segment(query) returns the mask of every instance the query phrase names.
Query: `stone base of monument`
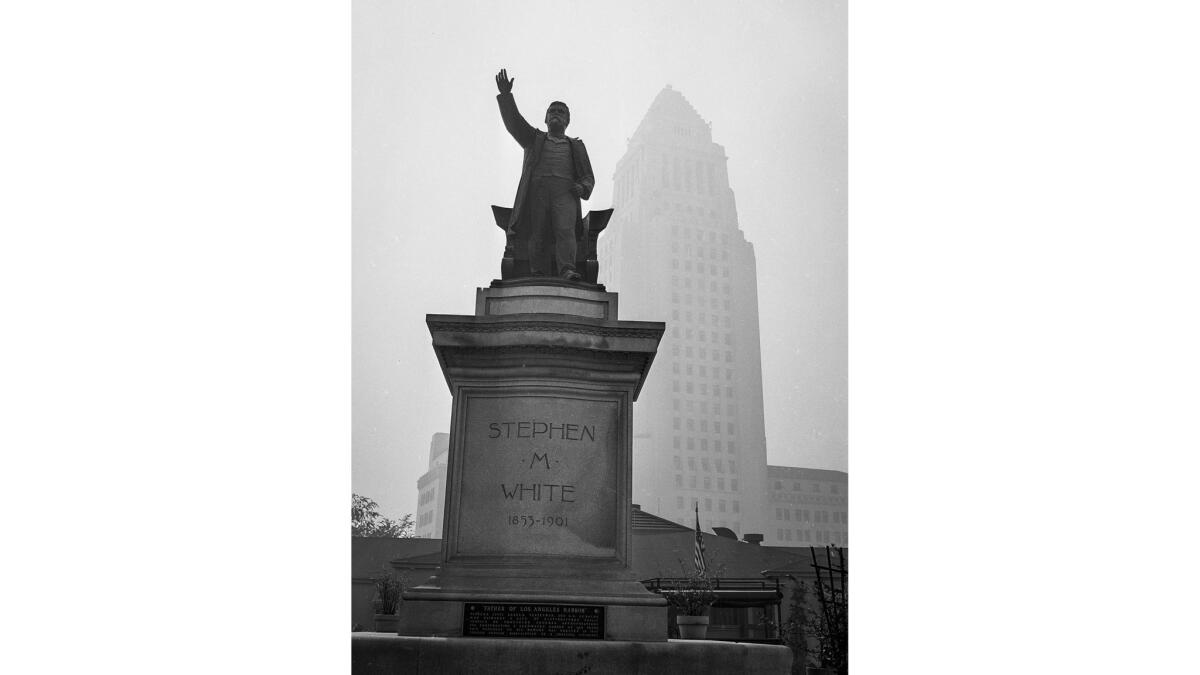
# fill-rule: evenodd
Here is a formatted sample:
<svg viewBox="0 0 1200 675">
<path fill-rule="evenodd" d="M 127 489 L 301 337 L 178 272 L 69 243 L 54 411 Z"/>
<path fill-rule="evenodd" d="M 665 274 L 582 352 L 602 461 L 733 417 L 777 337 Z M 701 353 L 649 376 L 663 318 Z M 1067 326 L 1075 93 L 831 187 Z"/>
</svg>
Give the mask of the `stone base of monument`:
<svg viewBox="0 0 1200 675">
<path fill-rule="evenodd" d="M 352 671 L 355 675 L 485 673 L 494 675 L 584 673 L 590 675 L 747 673 L 784 675 L 791 672 L 792 654 L 786 646 L 697 640 L 671 640 L 663 642 L 625 642 L 468 638 L 421 638 L 372 633 L 352 633 Z"/>
<path fill-rule="evenodd" d="M 595 284 L 573 284 L 554 279 L 495 281 L 491 288 L 477 290 L 475 316 L 428 315 L 434 348 L 453 398 L 447 472 L 446 514 L 441 567 L 431 578 L 403 592 L 399 634 L 409 636 L 564 640 L 666 641 L 666 600 L 643 587 L 630 568 L 632 407 L 647 374 L 665 327 L 661 322 L 618 321 L 616 295 Z"/>
</svg>

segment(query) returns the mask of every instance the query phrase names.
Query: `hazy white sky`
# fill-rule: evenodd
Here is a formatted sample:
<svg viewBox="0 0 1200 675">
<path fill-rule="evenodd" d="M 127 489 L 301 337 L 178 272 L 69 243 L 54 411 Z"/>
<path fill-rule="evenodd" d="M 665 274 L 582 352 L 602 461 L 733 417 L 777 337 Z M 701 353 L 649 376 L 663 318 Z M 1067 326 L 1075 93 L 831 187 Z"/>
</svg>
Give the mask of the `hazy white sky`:
<svg viewBox="0 0 1200 675">
<path fill-rule="evenodd" d="M 493 77 L 502 66 L 515 78 L 514 94 L 523 114 L 537 127 L 550 100 L 565 100 L 573 114 L 568 133 L 586 141 L 598 182 L 586 209 L 610 207 L 614 166 L 655 95 L 668 83 L 681 92 L 712 126 L 714 140 L 725 147 L 741 227 L 757 254 L 768 461 L 777 464 L 846 470 L 846 11 L 844 2 L 408 2 L 360 0 L 353 7 L 353 491 L 375 498 L 389 516 L 416 511 L 416 479 L 425 471 L 430 435 L 449 429 L 450 399 L 423 320 L 427 313 L 472 314 L 476 290 L 498 276 L 504 236 L 491 220 L 490 204 L 510 205 L 520 171 L 521 151 L 499 122 Z M 609 288 L 622 294 L 645 289 Z"/>
</svg>

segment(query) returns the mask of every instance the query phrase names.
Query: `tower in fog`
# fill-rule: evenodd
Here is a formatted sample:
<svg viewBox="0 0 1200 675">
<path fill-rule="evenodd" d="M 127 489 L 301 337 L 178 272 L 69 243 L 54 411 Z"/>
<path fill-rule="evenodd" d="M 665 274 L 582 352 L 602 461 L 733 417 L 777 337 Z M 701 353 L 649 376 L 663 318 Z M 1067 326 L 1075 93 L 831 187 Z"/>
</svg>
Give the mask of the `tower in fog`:
<svg viewBox="0 0 1200 675">
<path fill-rule="evenodd" d="M 698 504 L 702 527 L 724 526 L 740 535 L 766 532 L 767 478 L 755 257 L 753 247 L 740 230 L 723 147 L 713 141 L 711 128 L 680 93 L 668 86 L 658 94 L 630 140 L 614 174 L 613 219 L 598 244 L 601 283 L 621 294 L 621 317 L 631 320 L 667 321 L 667 330 L 634 412 L 633 500 L 644 510 L 684 524 L 694 523 L 693 504 Z"/>
</svg>

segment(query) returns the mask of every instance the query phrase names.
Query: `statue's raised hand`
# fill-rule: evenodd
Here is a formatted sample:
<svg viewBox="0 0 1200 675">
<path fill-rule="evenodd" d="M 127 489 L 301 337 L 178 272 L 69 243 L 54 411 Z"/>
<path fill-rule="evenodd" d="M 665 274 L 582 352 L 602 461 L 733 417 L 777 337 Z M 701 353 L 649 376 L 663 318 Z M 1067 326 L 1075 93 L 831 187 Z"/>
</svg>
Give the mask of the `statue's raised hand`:
<svg viewBox="0 0 1200 675">
<path fill-rule="evenodd" d="M 515 78 L 508 79 L 506 69 L 501 69 L 495 78 L 498 89 L 501 94 L 506 94 L 511 92 Z"/>
</svg>

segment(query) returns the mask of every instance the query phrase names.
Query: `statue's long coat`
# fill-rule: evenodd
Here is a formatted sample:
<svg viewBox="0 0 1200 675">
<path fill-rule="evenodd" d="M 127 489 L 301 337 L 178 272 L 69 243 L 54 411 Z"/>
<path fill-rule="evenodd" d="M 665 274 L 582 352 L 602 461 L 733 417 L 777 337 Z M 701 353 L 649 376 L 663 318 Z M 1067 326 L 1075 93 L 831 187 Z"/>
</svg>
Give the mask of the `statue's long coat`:
<svg viewBox="0 0 1200 675">
<path fill-rule="evenodd" d="M 532 172 L 541 156 L 547 133 L 531 126 L 518 111 L 512 93 L 497 95 L 501 116 L 507 130 L 525 150 L 522 171 L 508 227 L 509 234 L 527 230 L 528 219 L 528 204 Z M 588 199 L 593 189 L 595 181 L 589 158 L 583 142 L 577 138 L 569 138 L 575 173 L 575 182 L 583 188 L 580 199 Z M 576 204 L 577 220 L 582 219 L 582 207 L 577 199 Z"/>
</svg>

